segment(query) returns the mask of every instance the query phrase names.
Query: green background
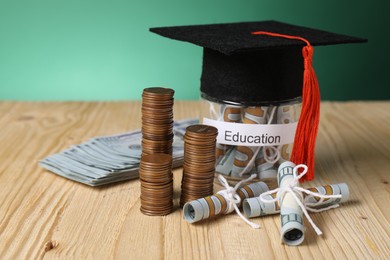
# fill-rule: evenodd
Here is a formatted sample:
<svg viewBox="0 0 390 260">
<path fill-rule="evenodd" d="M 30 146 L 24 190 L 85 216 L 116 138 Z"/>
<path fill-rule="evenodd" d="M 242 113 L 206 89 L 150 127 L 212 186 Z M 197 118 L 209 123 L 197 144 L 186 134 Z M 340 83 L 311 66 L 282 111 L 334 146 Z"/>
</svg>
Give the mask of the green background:
<svg viewBox="0 0 390 260">
<path fill-rule="evenodd" d="M 329 100 L 390 99 L 389 83 L 387 79 L 390 72 L 388 63 L 389 31 L 389 1 L 367 0 L 344 1 L 336 0 L 318 1 L 308 0 L 280 1 L 262 0 L 217 0 L 178 1 L 168 0 L 111 1 L 81 0 L 38 0 L 32 1 L 0 0 L 0 99 L 7 100 L 130 100 L 139 99 L 143 88 L 153 86 L 163 86 L 175 89 L 175 99 L 198 99 L 201 67 L 202 49 L 192 45 L 166 39 L 149 32 L 147 28 L 163 26 L 265 20 L 271 19 L 360 37 L 369 38 L 369 43 L 320 47 L 316 47 L 314 61 L 321 88 L 322 98 Z"/>
</svg>

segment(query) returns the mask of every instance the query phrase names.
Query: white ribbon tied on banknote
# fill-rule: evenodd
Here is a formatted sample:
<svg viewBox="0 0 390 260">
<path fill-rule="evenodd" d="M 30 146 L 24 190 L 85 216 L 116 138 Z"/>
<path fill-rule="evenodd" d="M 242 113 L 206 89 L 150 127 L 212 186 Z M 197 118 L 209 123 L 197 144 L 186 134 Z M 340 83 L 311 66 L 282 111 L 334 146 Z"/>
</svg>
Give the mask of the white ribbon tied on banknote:
<svg viewBox="0 0 390 260">
<path fill-rule="evenodd" d="M 242 180 L 239 182 L 233 187 L 229 185 L 227 181 L 222 175 L 218 175 L 218 179 L 220 182 L 226 189 L 220 191 L 217 193 L 225 197 L 229 203 L 227 212 L 233 212 L 233 208 L 239 216 L 248 224 L 253 228 L 260 228 L 260 226 L 259 225 L 248 220 L 240 211 L 238 207 L 239 206 L 241 202 L 241 198 L 239 196 L 236 192 L 241 186 L 243 184 L 257 177 L 257 175 L 256 174 L 252 174 L 249 178 Z"/>
<path fill-rule="evenodd" d="M 294 177 L 288 185 L 284 187 L 275 189 L 265 192 L 260 195 L 260 200 L 265 203 L 274 203 L 278 200 L 281 205 L 281 200 L 286 193 L 290 193 L 296 201 L 300 208 L 301 208 L 307 219 L 317 234 L 318 235 L 322 235 L 322 231 L 316 225 L 308 213 L 308 211 L 315 212 L 319 212 L 338 207 L 340 204 L 331 205 L 327 207 L 319 209 L 314 208 L 317 204 L 322 203 L 325 199 L 334 198 L 341 198 L 342 196 L 341 194 L 335 195 L 324 195 L 319 193 L 313 192 L 307 189 L 298 186 L 299 180 L 301 178 L 307 173 L 308 168 L 305 164 L 301 164 L 294 167 L 293 172 Z M 304 203 L 297 197 L 296 192 L 300 192 L 320 198 L 319 202 L 313 203 Z M 277 193 L 275 199 L 270 199 L 265 196 L 270 195 Z M 298 176 L 298 169 L 303 168 L 303 170 Z"/>
</svg>

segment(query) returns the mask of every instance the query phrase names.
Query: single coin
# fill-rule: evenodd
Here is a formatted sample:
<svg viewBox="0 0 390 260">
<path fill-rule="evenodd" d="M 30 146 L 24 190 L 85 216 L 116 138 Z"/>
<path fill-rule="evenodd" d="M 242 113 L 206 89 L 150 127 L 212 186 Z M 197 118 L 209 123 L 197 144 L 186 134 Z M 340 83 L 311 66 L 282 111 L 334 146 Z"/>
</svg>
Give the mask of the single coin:
<svg viewBox="0 0 390 260">
<path fill-rule="evenodd" d="M 201 135 L 208 136 L 216 136 L 218 133 L 218 129 L 212 126 L 205 125 L 199 124 L 195 124 L 197 125 L 192 125 L 187 127 L 186 130 L 186 134 L 188 133 L 189 137 L 190 136 L 196 137 Z"/>
<path fill-rule="evenodd" d="M 149 95 L 149 94 L 154 95 L 154 94 L 161 95 L 172 95 L 174 94 L 174 90 L 169 88 L 157 87 L 152 87 L 148 88 L 145 88 L 143 91 L 144 94 Z"/>
</svg>

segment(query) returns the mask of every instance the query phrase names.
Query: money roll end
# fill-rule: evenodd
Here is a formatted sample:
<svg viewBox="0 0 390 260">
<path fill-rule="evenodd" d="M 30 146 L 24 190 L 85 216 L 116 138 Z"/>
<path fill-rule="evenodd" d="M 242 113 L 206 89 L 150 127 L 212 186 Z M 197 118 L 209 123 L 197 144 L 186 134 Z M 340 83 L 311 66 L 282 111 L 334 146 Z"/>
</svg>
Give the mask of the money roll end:
<svg viewBox="0 0 390 260">
<path fill-rule="evenodd" d="M 261 207 L 259 203 L 258 198 L 250 198 L 248 199 L 244 199 L 243 204 L 243 212 L 246 217 L 250 218 L 257 217 L 261 215 Z"/>
<path fill-rule="evenodd" d="M 340 203 L 342 203 L 348 201 L 349 197 L 349 188 L 347 184 L 345 183 L 342 183 L 338 184 L 340 191 L 340 195 L 341 193 L 342 197 L 340 201 Z"/>
<path fill-rule="evenodd" d="M 195 200 L 196 201 L 187 202 L 183 207 L 183 216 L 186 221 L 190 223 L 194 223 L 199 221 L 203 219 L 203 212 L 204 210 L 202 206 L 199 202 Z"/>
<path fill-rule="evenodd" d="M 303 230 L 297 228 L 293 228 L 288 230 L 283 234 L 282 238 L 283 242 L 288 245 L 295 246 L 299 245 L 303 242 L 304 238 L 304 234 Z"/>
</svg>

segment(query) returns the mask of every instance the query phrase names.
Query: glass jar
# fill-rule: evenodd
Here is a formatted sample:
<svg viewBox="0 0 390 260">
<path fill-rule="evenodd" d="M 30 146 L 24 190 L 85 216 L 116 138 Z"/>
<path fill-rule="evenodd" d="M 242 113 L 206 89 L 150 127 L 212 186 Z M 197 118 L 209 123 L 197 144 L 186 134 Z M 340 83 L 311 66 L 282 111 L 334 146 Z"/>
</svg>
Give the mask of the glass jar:
<svg viewBox="0 0 390 260">
<path fill-rule="evenodd" d="M 264 181 L 272 188 L 276 188 L 276 178 L 278 166 L 284 161 L 289 160 L 292 149 L 297 123 L 301 112 L 301 96 L 288 101 L 248 103 L 244 101 L 240 103 L 234 102 L 227 100 L 219 100 L 209 96 L 202 92 L 202 120 L 203 124 L 211 125 L 217 128 L 218 132 L 216 154 L 216 175 L 221 174 L 233 184 L 254 174 L 257 176 L 253 181 Z"/>
</svg>

